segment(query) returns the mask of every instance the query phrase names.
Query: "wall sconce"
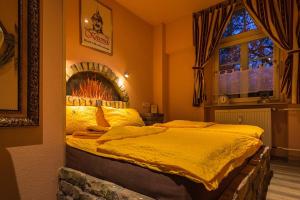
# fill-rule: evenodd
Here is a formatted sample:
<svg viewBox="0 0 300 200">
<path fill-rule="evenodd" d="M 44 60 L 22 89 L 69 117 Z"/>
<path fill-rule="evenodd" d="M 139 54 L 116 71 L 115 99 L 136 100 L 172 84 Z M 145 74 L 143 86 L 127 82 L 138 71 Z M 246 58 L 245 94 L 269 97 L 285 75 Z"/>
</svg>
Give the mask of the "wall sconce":
<svg viewBox="0 0 300 200">
<path fill-rule="evenodd" d="M 124 78 L 120 77 L 117 79 L 117 83 L 119 87 L 124 87 Z"/>
<path fill-rule="evenodd" d="M 128 79 L 129 78 L 129 74 L 130 73 L 126 72 L 124 74 L 125 79 Z"/>
</svg>

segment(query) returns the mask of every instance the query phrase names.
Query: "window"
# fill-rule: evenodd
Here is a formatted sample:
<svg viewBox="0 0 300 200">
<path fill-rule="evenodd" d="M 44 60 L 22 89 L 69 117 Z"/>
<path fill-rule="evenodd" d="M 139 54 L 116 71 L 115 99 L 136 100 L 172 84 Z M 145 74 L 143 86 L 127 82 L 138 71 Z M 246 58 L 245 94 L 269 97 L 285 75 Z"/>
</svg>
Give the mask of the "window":
<svg viewBox="0 0 300 200">
<path fill-rule="evenodd" d="M 267 37 L 257 27 L 245 8 L 240 8 L 233 13 L 231 20 L 227 26 L 222 38 L 220 46 L 216 56 L 215 85 L 215 97 L 216 103 L 219 96 L 224 95 L 228 96 L 233 102 L 248 101 L 256 101 L 262 97 L 276 98 L 277 94 L 277 83 L 273 80 L 277 80 L 277 74 L 275 69 L 274 71 L 274 58 L 278 55 L 278 50 L 274 45 L 271 39 Z"/>
<path fill-rule="evenodd" d="M 238 10 L 233 13 L 231 20 L 227 26 L 225 31 L 223 35 L 223 38 L 230 36 L 236 35 L 238 34 L 252 30 L 256 30 L 257 28 L 254 22 L 246 10 L 244 8 Z"/>
</svg>

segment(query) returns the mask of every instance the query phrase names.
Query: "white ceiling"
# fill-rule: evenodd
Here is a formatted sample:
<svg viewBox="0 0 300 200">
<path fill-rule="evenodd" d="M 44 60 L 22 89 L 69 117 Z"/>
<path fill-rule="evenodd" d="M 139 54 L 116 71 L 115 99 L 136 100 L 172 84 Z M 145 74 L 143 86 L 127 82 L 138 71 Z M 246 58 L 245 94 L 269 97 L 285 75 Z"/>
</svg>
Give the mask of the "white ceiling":
<svg viewBox="0 0 300 200">
<path fill-rule="evenodd" d="M 212 6 L 225 0 L 115 0 L 120 4 L 127 9 L 147 22 L 153 25 L 157 25 L 161 23 L 167 23 L 175 20 L 183 16 L 189 15 L 194 12 Z"/>
</svg>

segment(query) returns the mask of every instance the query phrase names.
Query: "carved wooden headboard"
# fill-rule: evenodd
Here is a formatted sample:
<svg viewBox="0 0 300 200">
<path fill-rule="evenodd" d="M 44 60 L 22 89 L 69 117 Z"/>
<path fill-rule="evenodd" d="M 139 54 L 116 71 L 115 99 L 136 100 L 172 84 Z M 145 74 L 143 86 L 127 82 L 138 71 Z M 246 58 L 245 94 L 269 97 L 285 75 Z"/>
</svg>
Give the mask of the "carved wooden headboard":
<svg viewBox="0 0 300 200">
<path fill-rule="evenodd" d="M 66 73 L 66 105 L 85 105 L 100 106 L 102 105 L 116 107 L 127 107 L 129 99 L 128 95 L 126 91 L 121 78 L 117 77 L 115 73 L 111 69 L 105 65 L 97 63 L 91 62 L 83 62 L 66 67 Z"/>
</svg>

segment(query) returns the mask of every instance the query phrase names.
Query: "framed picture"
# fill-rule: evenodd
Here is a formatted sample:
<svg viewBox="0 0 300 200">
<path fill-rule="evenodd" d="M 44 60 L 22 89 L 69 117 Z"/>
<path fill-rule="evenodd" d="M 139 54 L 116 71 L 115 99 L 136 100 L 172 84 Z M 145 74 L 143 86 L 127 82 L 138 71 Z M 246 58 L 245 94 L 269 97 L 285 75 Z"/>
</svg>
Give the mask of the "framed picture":
<svg viewBox="0 0 300 200">
<path fill-rule="evenodd" d="M 112 41 L 113 37 L 112 30 L 112 10 L 106 6 L 102 4 L 97 0 L 81 0 L 81 15 L 80 19 L 81 27 L 81 44 L 88 47 L 95 49 L 108 54 L 112 55 L 112 46 L 113 48 Z"/>
<path fill-rule="evenodd" d="M 151 113 L 154 114 L 158 113 L 158 105 L 154 104 L 152 104 L 151 107 Z"/>
</svg>

